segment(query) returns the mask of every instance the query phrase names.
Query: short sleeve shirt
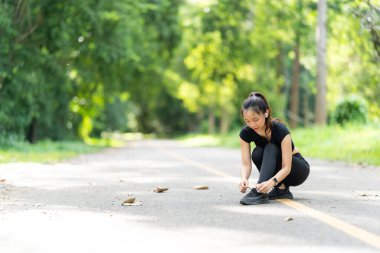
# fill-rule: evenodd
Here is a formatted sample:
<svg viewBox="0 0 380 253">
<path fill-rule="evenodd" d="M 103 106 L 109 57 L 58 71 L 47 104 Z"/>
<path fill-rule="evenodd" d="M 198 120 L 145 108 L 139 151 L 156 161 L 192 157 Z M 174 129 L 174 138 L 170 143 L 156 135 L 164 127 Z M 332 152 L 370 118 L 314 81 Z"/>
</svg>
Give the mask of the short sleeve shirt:
<svg viewBox="0 0 380 253">
<path fill-rule="evenodd" d="M 265 145 L 269 143 L 267 139 L 257 133 L 251 128 L 247 126 L 243 127 L 245 128 L 242 128 L 239 135 L 241 139 L 248 143 L 254 142 L 256 146 L 261 147 L 265 147 Z M 287 127 L 283 124 L 279 122 L 275 121 L 272 122 L 271 137 L 270 142 L 274 144 L 280 148 L 281 150 L 281 143 L 284 138 L 290 133 Z M 294 144 L 292 140 L 292 150 L 294 150 Z"/>
</svg>

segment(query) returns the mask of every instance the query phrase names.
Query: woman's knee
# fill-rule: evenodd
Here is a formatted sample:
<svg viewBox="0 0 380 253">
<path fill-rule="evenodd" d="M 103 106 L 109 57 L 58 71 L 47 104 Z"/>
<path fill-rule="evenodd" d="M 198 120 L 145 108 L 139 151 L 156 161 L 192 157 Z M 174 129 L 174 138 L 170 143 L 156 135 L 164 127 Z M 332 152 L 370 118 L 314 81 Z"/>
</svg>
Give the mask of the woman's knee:
<svg viewBox="0 0 380 253">
<path fill-rule="evenodd" d="M 280 149 L 273 143 L 268 143 L 265 147 L 265 152 L 276 152 L 276 153 L 280 152 Z"/>
<path fill-rule="evenodd" d="M 257 161 L 262 159 L 263 153 L 263 148 L 259 147 L 255 147 L 253 151 L 252 152 L 252 160 L 255 161 L 255 160 Z"/>
<path fill-rule="evenodd" d="M 286 185 L 292 186 L 296 186 L 300 185 L 305 182 L 308 177 L 310 173 L 310 167 L 305 164 L 298 164 L 298 166 L 294 166 L 294 164 L 293 164 L 291 172 L 284 180 Z"/>
<path fill-rule="evenodd" d="M 266 145 L 264 149 L 263 156 L 268 158 L 269 157 L 276 160 L 277 162 L 277 166 L 275 167 L 281 167 L 281 162 L 282 158 L 281 151 L 279 147 L 272 143 L 270 143 Z"/>
</svg>

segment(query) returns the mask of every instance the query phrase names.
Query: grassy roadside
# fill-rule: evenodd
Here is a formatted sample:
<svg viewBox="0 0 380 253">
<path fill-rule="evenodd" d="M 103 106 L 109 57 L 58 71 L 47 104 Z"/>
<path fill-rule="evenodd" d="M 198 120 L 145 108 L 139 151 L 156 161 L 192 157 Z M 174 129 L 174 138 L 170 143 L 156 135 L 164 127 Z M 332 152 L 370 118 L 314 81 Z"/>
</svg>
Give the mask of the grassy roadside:
<svg viewBox="0 0 380 253">
<path fill-rule="evenodd" d="M 344 161 L 350 163 L 359 163 L 380 166 L 380 128 L 372 127 L 368 126 L 364 127 L 348 127 L 344 128 L 336 126 L 322 127 L 302 128 L 291 130 L 292 137 L 297 147 L 305 157 L 318 158 L 322 159 Z M 51 163 L 74 157 L 81 154 L 97 152 L 106 147 L 114 147 L 121 146 L 122 142 L 120 140 L 127 141 L 133 139 L 138 139 L 147 137 L 134 134 L 113 134 L 101 139 L 93 139 L 87 140 L 87 144 L 79 141 L 65 141 L 61 142 L 43 141 L 33 145 L 23 142 L 14 143 L 10 146 L 6 147 L 0 147 L 0 163 L 17 162 L 34 162 Z M 191 146 L 216 146 L 234 148 L 239 148 L 239 130 L 235 130 L 224 136 L 218 135 L 210 135 L 190 134 L 176 138 Z"/>
<path fill-rule="evenodd" d="M 97 152 L 106 147 L 113 147 L 118 145 L 113 140 L 92 139 L 86 143 L 79 141 L 62 141 L 58 142 L 48 141 L 42 141 L 35 144 L 31 144 L 24 142 L 17 142 L 5 147 L 0 147 L 0 163 L 19 162 L 33 162 L 52 163 L 77 156 L 81 154 Z"/>
<path fill-rule="evenodd" d="M 292 137 L 297 147 L 305 157 L 317 158 L 331 160 L 344 161 L 350 163 L 356 163 L 380 166 L 380 128 L 371 126 L 353 126 L 344 128 L 337 126 L 328 126 L 324 127 L 298 128 L 291 131 Z M 216 135 L 209 136 L 207 135 L 196 135 L 192 134 L 183 136 L 178 139 L 191 146 L 217 146 L 235 148 L 239 148 L 239 130 L 235 130 L 224 136 Z"/>
<path fill-rule="evenodd" d="M 331 160 L 336 160 L 345 161 L 351 163 L 359 163 L 380 166 L 380 128 L 370 127 L 352 127 L 344 128 L 336 126 L 334 127 L 326 127 L 324 128 L 318 127 L 307 129 L 297 129 L 292 135 L 296 144 L 305 155 L 306 156 Z"/>
</svg>

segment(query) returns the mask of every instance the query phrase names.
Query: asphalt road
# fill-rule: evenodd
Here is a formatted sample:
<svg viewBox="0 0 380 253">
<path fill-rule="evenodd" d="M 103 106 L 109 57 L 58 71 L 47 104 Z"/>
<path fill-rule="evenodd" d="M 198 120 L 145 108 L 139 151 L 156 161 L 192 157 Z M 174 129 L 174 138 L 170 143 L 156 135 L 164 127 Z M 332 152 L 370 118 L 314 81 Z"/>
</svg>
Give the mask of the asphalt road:
<svg viewBox="0 0 380 253">
<path fill-rule="evenodd" d="M 19 163 L 0 165 L 0 177 L 7 180 L 0 184 L 0 253 L 27 252 L 229 252 L 376 252 L 380 252 L 380 167 L 355 166 L 308 159 L 311 166 L 311 173 L 308 180 L 302 185 L 292 189 L 295 200 L 287 202 L 272 201 L 268 204 L 256 206 L 240 206 L 239 201 L 243 195 L 238 190 L 240 170 L 240 151 L 233 149 L 188 147 L 174 141 L 148 140 L 131 142 L 127 147 L 120 149 L 109 149 L 101 153 L 80 156 L 64 163 L 54 164 Z M 121 206 L 130 195 L 134 196 L 141 206 Z M 155 186 L 168 187 L 168 192 L 156 193 L 152 191 Z M 209 185 L 209 190 L 193 190 L 194 185 Z M 255 170 L 253 178 L 258 178 Z"/>
</svg>

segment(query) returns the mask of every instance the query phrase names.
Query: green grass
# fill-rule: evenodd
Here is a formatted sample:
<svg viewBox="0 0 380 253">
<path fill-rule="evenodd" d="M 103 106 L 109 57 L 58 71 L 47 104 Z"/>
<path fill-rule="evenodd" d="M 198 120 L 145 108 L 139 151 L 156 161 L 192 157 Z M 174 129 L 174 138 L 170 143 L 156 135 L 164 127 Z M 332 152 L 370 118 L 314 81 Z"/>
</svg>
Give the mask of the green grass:
<svg viewBox="0 0 380 253">
<path fill-rule="evenodd" d="M 0 163 L 19 162 L 30 162 L 53 163 L 74 157 L 83 154 L 97 152 L 107 147 L 120 147 L 124 146 L 126 142 L 133 140 L 145 139 L 146 138 L 151 138 L 151 136 L 138 133 L 108 133 L 106 132 L 102 134 L 101 138 L 87 138 L 83 141 L 60 141 L 56 142 L 50 141 L 41 141 L 34 144 L 30 144 L 26 142 L 20 141 L 14 138 L 7 138 L 7 140 L 0 141 Z"/>
<path fill-rule="evenodd" d="M 380 166 L 380 128 L 370 127 L 350 127 L 344 128 L 336 126 L 332 127 L 316 127 L 308 129 L 298 129 L 291 134 L 296 144 L 305 156 L 333 160 L 345 161 L 351 163 L 357 163 L 375 165 Z"/>
<path fill-rule="evenodd" d="M 328 126 L 326 127 L 298 128 L 291 131 L 292 137 L 296 146 L 305 157 L 317 158 L 331 160 L 344 161 L 350 163 L 364 164 L 380 166 L 380 128 L 372 126 L 352 126 L 343 128 L 338 126 Z M 224 136 L 218 135 L 201 135 L 191 134 L 177 138 L 189 146 L 217 146 L 235 148 L 239 148 L 239 129 Z"/>
<path fill-rule="evenodd" d="M 80 154 L 95 152 L 100 151 L 103 147 L 109 146 L 106 141 L 98 141 L 95 145 L 91 145 L 78 141 L 66 141 L 58 142 L 46 141 L 42 141 L 35 144 L 31 144 L 24 142 L 18 142 L 14 143 L 10 146 L 0 148 L 0 163 L 19 162 L 33 162 L 52 163 L 77 156 Z"/>
</svg>

